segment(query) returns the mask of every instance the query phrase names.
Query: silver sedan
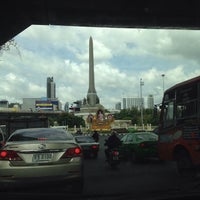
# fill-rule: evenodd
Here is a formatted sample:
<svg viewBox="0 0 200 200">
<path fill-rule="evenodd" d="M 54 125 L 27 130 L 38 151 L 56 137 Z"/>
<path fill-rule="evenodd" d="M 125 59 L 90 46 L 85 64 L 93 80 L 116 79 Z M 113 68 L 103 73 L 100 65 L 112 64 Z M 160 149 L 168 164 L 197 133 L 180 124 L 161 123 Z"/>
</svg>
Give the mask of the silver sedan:
<svg viewBox="0 0 200 200">
<path fill-rule="evenodd" d="M 14 187 L 32 185 L 36 183 L 43 183 L 41 184 L 48 183 L 46 184 L 53 183 L 53 184 L 64 183 L 69 184 L 73 190 L 77 192 L 81 192 L 83 188 L 83 168 L 82 151 L 80 147 L 76 142 L 71 134 L 62 129 L 42 128 L 29 128 L 27 129 L 20 129 L 15 131 L 7 140 L 5 144 L 0 151 L 0 185 L 5 187 L 14 186 Z"/>
</svg>

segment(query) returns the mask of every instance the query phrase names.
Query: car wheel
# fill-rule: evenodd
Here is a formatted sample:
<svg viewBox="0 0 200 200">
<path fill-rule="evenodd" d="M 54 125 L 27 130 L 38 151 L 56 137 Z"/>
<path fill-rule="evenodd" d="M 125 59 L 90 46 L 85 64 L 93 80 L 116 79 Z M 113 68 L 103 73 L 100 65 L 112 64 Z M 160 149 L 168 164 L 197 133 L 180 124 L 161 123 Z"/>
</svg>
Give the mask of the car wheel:
<svg viewBox="0 0 200 200">
<path fill-rule="evenodd" d="M 196 171 L 192 163 L 191 158 L 189 154 L 186 150 L 182 149 L 175 153 L 175 158 L 177 166 L 178 173 L 182 176 L 185 177 L 194 177 L 196 175 Z"/>
</svg>

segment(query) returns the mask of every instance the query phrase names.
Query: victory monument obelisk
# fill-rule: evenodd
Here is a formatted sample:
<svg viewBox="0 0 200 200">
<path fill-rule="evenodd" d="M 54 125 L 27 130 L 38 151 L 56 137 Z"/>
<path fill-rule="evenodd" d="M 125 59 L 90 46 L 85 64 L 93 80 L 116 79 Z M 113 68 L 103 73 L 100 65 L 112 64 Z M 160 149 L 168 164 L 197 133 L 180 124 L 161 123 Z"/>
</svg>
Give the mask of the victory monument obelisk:
<svg viewBox="0 0 200 200">
<path fill-rule="evenodd" d="M 87 98 L 84 98 L 83 103 L 83 104 L 80 109 L 80 113 L 81 115 L 86 117 L 86 124 L 88 125 L 88 129 L 92 131 L 93 130 L 101 131 L 106 130 L 111 130 L 111 125 L 114 120 L 114 118 L 112 114 L 108 113 L 106 115 L 104 107 L 100 103 L 99 97 L 97 95 L 95 87 L 94 65 L 93 46 L 93 42 L 92 37 L 90 37 L 89 42 L 89 87 L 87 95 Z"/>
<path fill-rule="evenodd" d="M 93 42 L 92 37 L 90 37 L 89 42 L 89 87 L 87 95 L 87 101 L 90 106 L 96 106 L 94 105 L 99 104 L 99 99 L 96 93 L 95 87 L 94 74 L 94 64 L 93 47 Z"/>
<path fill-rule="evenodd" d="M 97 95 L 95 87 L 95 83 L 94 68 L 94 63 L 93 46 L 93 42 L 92 37 L 90 37 L 89 42 L 89 87 L 87 95 L 87 97 L 84 101 L 83 105 L 81 109 L 81 112 L 95 113 L 100 109 L 104 109 L 104 108 L 100 103 L 99 97 Z"/>
</svg>

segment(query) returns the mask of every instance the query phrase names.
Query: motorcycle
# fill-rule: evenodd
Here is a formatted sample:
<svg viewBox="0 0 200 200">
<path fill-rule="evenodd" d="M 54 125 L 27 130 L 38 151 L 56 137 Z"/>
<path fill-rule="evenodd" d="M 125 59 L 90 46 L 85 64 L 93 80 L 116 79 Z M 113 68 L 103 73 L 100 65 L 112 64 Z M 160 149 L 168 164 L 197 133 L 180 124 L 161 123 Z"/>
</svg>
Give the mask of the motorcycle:
<svg viewBox="0 0 200 200">
<path fill-rule="evenodd" d="M 117 167 L 120 163 L 119 151 L 115 148 L 116 149 L 111 149 L 109 152 L 108 160 L 107 160 L 109 164 L 111 167 L 112 168 L 113 168 Z"/>
<path fill-rule="evenodd" d="M 120 163 L 120 154 L 118 149 L 117 148 L 113 148 L 111 149 L 106 149 L 107 153 L 107 160 L 108 164 L 112 167 L 110 168 L 114 168 L 117 167 Z M 107 140 L 105 140 L 105 144 L 103 145 L 107 146 Z"/>
</svg>

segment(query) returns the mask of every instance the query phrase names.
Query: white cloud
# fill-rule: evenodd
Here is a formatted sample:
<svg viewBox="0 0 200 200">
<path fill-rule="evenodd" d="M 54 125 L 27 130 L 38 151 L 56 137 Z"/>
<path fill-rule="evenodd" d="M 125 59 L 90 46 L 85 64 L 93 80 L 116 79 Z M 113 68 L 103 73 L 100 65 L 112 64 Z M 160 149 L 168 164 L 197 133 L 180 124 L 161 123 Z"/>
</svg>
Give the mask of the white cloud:
<svg viewBox="0 0 200 200">
<path fill-rule="evenodd" d="M 9 102 L 19 101 L 26 97 L 42 97 L 46 96 L 46 78 L 52 75 L 56 84 L 56 93 L 58 98 L 64 103 L 82 99 L 87 95 L 89 74 L 89 36 L 93 37 L 95 81 L 96 90 L 102 104 L 107 107 L 113 108 L 114 104 L 122 100 L 122 96 L 131 96 L 135 97 L 139 95 L 139 82 L 141 77 L 144 81 L 143 92 L 144 98 L 153 93 L 157 102 L 161 101 L 163 90 L 163 80 L 161 75 L 165 74 L 164 81 L 165 89 L 177 83 L 200 74 L 200 61 L 199 57 L 200 53 L 200 31 L 173 30 L 166 30 L 130 29 L 75 27 L 53 26 L 31 26 L 15 38 L 17 45 L 17 49 L 13 47 L 10 51 L 0 54 L 1 83 L 0 88 L 1 89 L 0 98 L 9 100 Z"/>
</svg>

